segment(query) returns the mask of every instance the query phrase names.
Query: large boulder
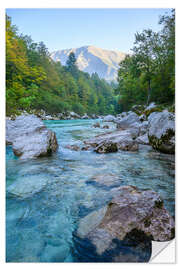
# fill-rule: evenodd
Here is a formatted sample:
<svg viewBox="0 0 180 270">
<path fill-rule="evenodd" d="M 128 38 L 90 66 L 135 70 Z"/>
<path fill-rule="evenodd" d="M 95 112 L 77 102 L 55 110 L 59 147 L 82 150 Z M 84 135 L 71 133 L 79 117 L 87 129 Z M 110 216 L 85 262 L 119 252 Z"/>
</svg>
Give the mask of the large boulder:
<svg viewBox="0 0 180 270">
<path fill-rule="evenodd" d="M 113 199 L 109 203 L 109 204 L 96 211 L 92 212 L 80 221 L 76 234 L 79 239 L 86 240 L 86 244 L 95 248 L 94 254 L 97 258 L 105 254 L 111 253 L 113 249 L 115 256 L 110 259 L 113 261 L 124 261 L 124 256 L 121 252 L 123 247 L 118 247 L 118 243 L 123 243 L 127 239 L 129 235 L 133 236 L 134 242 L 133 240 L 134 245 L 138 237 L 140 240 L 142 246 L 147 236 L 150 240 L 159 241 L 168 241 L 174 238 L 174 232 L 175 224 L 173 219 L 163 205 L 163 201 L 157 193 L 151 190 L 140 190 L 133 186 L 122 186 L 112 190 Z M 127 261 L 128 263 L 128 258 L 126 256 Z M 135 260 L 135 258 L 131 260 Z"/>
<path fill-rule="evenodd" d="M 98 153 L 104 153 L 117 152 L 118 150 L 131 151 L 137 151 L 138 149 L 138 143 L 133 139 L 133 135 L 131 130 L 117 130 L 119 131 L 110 132 L 102 135 L 98 135 L 93 138 L 89 140 L 84 142 L 86 144 L 94 148 L 94 151 Z"/>
<path fill-rule="evenodd" d="M 117 117 L 116 121 L 117 125 L 117 129 L 127 129 L 129 130 L 131 134 L 133 139 L 135 139 L 139 136 L 143 135 L 147 132 L 148 122 L 146 121 L 142 122 L 137 114 L 133 112 L 128 112 L 128 113 L 124 118 L 118 119 Z"/>
<path fill-rule="evenodd" d="M 174 114 L 167 111 L 162 111 L 164 112 L 155 112 L 151 114 L 148 118 L 149 125 L 148 132 L 148 136 L 150 145 L 155 149 L 162 152 L 170 154 L 174 154 L 175 152 L 175 118 Z"/>
<path fill-rule="evenodd" d="M 130 112 L 129 114 L 119 121 L 119 120 L 116 121 L 118 130 L 120 128 L 124 128 L 124 129 L 133 127 L 134 124 L 140 124 L 139 116 L 135 113 L 134 112 Z"/>
<path fill-rule="evenodd" d="M 52 153 L 56 151 L 58 146 L 56 137 L 55 133 L 48 129 L 46 127 L 42 121 L 37 116 L 33 115 L 22 115 L 18 117 L 13 121 L 11 120 L 6 121 L 6 140 L 7 144 L 12 144 L 14 154 L 18 156 L 22 159 L 38 157 L 51 155 Z"/>
<path fill-rule="evenodd" d="M 112 115 L 108 115 L 104 117 L 103 121 L 108 122 L 114 122 L 114 121 L 116 118 Z"/>
</svg>

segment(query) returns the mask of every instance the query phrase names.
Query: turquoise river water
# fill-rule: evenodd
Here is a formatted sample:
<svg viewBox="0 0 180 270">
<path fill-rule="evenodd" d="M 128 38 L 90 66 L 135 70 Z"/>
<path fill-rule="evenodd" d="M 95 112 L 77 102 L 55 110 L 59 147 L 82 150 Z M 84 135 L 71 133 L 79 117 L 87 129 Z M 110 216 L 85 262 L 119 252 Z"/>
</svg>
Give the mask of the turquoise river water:
<svg viewBox="0 0 180 270">
<path fill-rule="evenodd" d="M 106 132 L 99 128 L 92 128 L 93 123 L 98 120 L 61 120 L 59 121 L 44 121 L 47 127 L 56 132 L 59 145 L 59 149 L 52 157 L 42 158 L 31 160 L 21 160 L 15 157 L 10 146 L 7 146 L 6 155 L 6 185 L 7 189 L 6 198 L 6 262 L 77 262 L 84 261 L 83 252 L 82 248 L 82 256 L 78 256 L 77 247 L 73 239 L 73 235 L 78 225 L 80 219 L 92 211 L 98 209 L 108 202 L 111 198 L 111 188 L 123 185 L 134 185 L 140 188 L 150 188 L 159 193 L 164 200 L 165 206 L 174 217 L 174 182 L 173 159 L 170 155 L 160 154 L 152 150 L 150 147 L 144 146 L 140 148 L 139 152 L 133 153 L 123 151 L 116 153 L 102 154 L 98 154 L 92 151 L 73 151 L 64 147 L 69 144 L 76 144 L 81 145 L 83 141 L 95 135 Z M 109 175 L 117 180 L 107 185 L 91 181 L 96 177 Z M 12 185 L 19 190 L 19 196 L 12 195 L 8 190 Z M 27 191 L 34 185 L 30 195 L 22 196 L 21 192 Z M 111 130 L 115 129 L 115 125 L 111 124 Z M 88 261 L 92 261 L 89 257 Z"/>
</svg>

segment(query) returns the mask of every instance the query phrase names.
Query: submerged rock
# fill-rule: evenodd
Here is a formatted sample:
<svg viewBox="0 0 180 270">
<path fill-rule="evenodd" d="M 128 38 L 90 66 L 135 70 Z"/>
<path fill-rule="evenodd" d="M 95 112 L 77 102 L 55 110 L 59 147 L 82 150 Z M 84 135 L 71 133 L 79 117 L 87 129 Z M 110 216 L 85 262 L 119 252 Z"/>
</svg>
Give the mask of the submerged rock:
<svg viewBox="0 0 180 270">
<path fill-rule="evenodd" d="M 55 133 L 48 129 L 46 127 L 43 122 L 39 118 L 34 115 L 22 115 L 18 117 L 13 121 L 9 119 L 6 123 L 6 140 L 7 144 L 12 144 L 14 154 L 18 156 L 22 159 L 32 158 L 37 157 L 46 156 L 50 155 L 57 150 L 58 145 Z"/>
<path fill-rule="evenodd" d="M 175 152 L 175 118 L 174 114 L 167 112 L 169 111 L 164 111 L 162 112 L 155 112 L 151 114 L 150 115 L 148 119 L 149 125 L 148 132 L 148 136 L 150 144 L 155 149 L 165 153 L 174 154 Z"/>
<path fill-rule="evenodd" d="M 7 188 L 7 192 L 11 195 L 18 197 L 22 199 L 28 198 L 41 191 L 44 189 L 48 182 L 48 178 L 45 176 L 38 177 L 38 175 L 28 175 L 30 176 L 26 176 L 18 178 L 18 179 Z"/>
<path fill-rule="evenodd" d="M 134 240 L 134 244 L 137 239 L 141 238 L 142 245 L 145 237 L 155 241 L 170 241 L 174 236 L 174 228 L 175 224 L 173 219 L 163 205 L 163 201 L 157 193 L 151 190 L 140 190 L 133 186 L 122 186 L 112 190 L 113 199 L 109 203 L 109 204 L 98 210 L 91 213 L 80 221 L 76 235 L 81 239 L 85 239 L 96 249 L 96 256 L 101 256 L 114 248 L 116 250 L 114 258 L 111 259 L 114 261 L 122 261 L 123 259 L 121 255 L 121 248 L 118 253 L 118 245 L 116 248 L 115 242 L 128 240 L 127 239 L 130 233 Z"/>
<path fill-rule="evenodd" d="M 108 187 L 120 185 L 121 181 L 121 180 L 117 175 L 113 174 L 100 174 L 93 176 L 91 180 L 92 181 L 87 181 L 90 182 L 94 182 L 98 184 L 99 185 L 107 186 Z"/>
</svg>

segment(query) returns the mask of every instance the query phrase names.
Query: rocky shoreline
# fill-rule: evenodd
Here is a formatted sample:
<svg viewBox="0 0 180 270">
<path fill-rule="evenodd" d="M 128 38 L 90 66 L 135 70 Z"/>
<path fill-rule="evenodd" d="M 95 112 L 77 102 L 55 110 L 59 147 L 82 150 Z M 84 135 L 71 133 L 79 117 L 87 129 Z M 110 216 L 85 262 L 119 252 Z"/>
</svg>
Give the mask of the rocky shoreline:
<svg viewBox="0 0 180 270">
<path fill-rule="evenodd" d="M 123 112 L 115 116 L 113 115 L 109 115 L 103 116 L 105 115 L 89 114 L 85 113 L 82 115 L 76 113 L 72 111 L 62 112 L 64 113 L 49 114 L 42 109 L 39 110 L 33 109 L 28 111 L 22 110 L 18 110 L 17 113 L 10 116 L 7 116 L 6 119 L 11 120 L 15 120 L 17 116 L 23 115 L 27 115 L 31 114 L 35 115 L 42 120 L 64 120 L 93 119 L 101 119 L 107 122 L 114 122 L 120 118 L 122 118 L 128 115 L 131 111 L 127 112 Z M 164 109 L 170 112 L 174 113 L 175 111 L 174 105 L 170 107 L 164 108 L 162 106 L 156 105 L 152 103 L 148 106 L 140 105 L 136 105 L 132 107 L 132 112 L 136 113 L 140 118 L 141 121 L 145 121 L 152 112 L 162 112 Z"/>
<path fill-rule="evenodd" d="M 101 127 L 100 122 L 96 122 L 92 127 L 97 128 L 109 129 L 109 125 L 105 122 L 112 122 L 116 124 L 116 131 L 97 136 L 88 141 L 85 141 L 83 147 L 76 145 L 67 145 L 67 148 L 77 151 L 80 150 L 89 150 L 90 148 L 94 148 L 94 152 L 101 153 L 117 152 L 118 150 L 133 151 L 138 151 L 139 144 L 150 145 L 156 150 L 164 153 L 171 154 L 175 154 L 175 114 L 167 109 L 161 110 L 159 106 L 152 103 L 147 107 L 140 105 L 132 106 L 132 111 L 127 112 L 123 112 L 115 116 L 111 115 L 103 116 L 98 116 L 94 114 L 90 115 L 85 114 L 81 116 L 74 112 L 59 113 L 55 115 L 46 115 L 44 110 L 37 111 L 33 110 L 29 114 L 25 111 L 20 112 L 21 116 L 16 116 L 16 115 L 6 118 L 7 122 L 7 131 L 10 126 L 8 123 L 15 123 L 16 119 L 20 119 L 32 115 L 43 120 L 64 120 L 87 119 L 98 119 L 106 123 Z"/>
<path fill-rule="evenodd" d="M 153 105 L 153 110 L 150 114 L 150 109 L 148 109 L 148 116 L 143 113 L 139 115 L 132 111 L 120 113 L 117 117 L 110 115 L 104 117 L 102 122 L 112 122 L 116 124 L 116 130 L 112 132 L 108 132 L 101 135 L 98 135 L 89 140 L 84 141 L 84 146 L 80 148 L 80 147 L 74 145 L 68 147 L 74 150 L 78 151 L 78 148 L 82 150 L 87 150 L 94 149 L 95 152 L 100 153 L 107 153 L 116 152 L 120 150 L 127 151 L 138 151 L 140 144 L 146 145 L 150 145 L 153 149 L 163 153 L 170 154 L 175 154 L 175 115 L 172 113 L 165 110 L 161 112 L 155 110 Z M 93 126 L 93 128 L 101 128 L 108 129 L 109 127 L 107 124 L 102 126 L 101 127 L 100 122 L 96 122 Z"/>
<path fill-rule="evenodd" d="M 95 114 L 90 114 L 89 116 L 86 112 L 84 115 L 80 115 L 74 112 L 68 112 L 53 114 L 52 115 L 48 114 L 42 109 L 40 110 L 32 110 L 28 111 L 28 112 L 24 110 L 22 111 L 18 111 L 18 113 L 10 116 L 6 117 L 7 120 L 15 120 L 16 118 L 17 117 L 21 115 L 27 115 L 31 114 L 35 115 L 42 120 L 67 120 L 84 119 L 102 119 L 103 117 L 104 116 L 99 116 Z"/>
</svg>

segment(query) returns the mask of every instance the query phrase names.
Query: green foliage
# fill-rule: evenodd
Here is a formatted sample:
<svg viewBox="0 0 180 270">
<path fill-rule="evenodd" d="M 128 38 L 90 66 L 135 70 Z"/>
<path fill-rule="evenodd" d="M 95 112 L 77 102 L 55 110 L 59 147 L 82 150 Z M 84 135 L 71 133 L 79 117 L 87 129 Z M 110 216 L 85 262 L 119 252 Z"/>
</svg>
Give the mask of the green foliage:
<svg viewBox="0 0 180 270">
<path fill-rule="evenodd" d="M 72 111 L 76 112 L 77 114 L 82 115 L 85 113 L 85 109 L 83 105 L 79 103 L 72 103 Z"/>
<path fill-rule="evenodd" d="M 151 29 L 145 30 L 141 33 L 135 33 L 135 40 L 133 50 L 133 54 L 126 57 L 124 61 L 120 63 L 118 74 L 118 86 L 116 89 L 115 93 L 120 95 L 119 98 L 119 106 L 120 110 L 128 110 L 135 104 L 148 104 L 153 101 L 158 104 L 166 104 L 166 105 L 174 103 L 175 91 L 175 13 L 173 9 L 171 15 L 167 16 L 162 16 L 159 22 L 163 27 L 161 31 L 154 33 Z"/>
<path fill-rule="evenodd" d="M 37 43 L 33 42 L 30 36 L 18 35 L 16 27 L 12 25 L 10 17 L 6 17 L 6 106 L 7 116 L 15 113 L 20 109 L 24 109 L 28 111 L 32 109 L 38 110 L 43 109 L 48 113 L 56 113 L 69 111 L 73 111 L 81 115 L 86 112 L 91 113 L 100 113 L 102 114 L 115 113 L 114 109 L 116 101 L 114 100 L 113 95 L 112 86 L 103 80 L 100 79 L 96 73 L 91 76 L 87 73 L 78 70 L 74 53 L 70 53 L 66 67 L 62 66 L 60 62 L 56 63 L 50 59 L 49 53 L 44 43 L 43 42 Z"/>
</svg>

